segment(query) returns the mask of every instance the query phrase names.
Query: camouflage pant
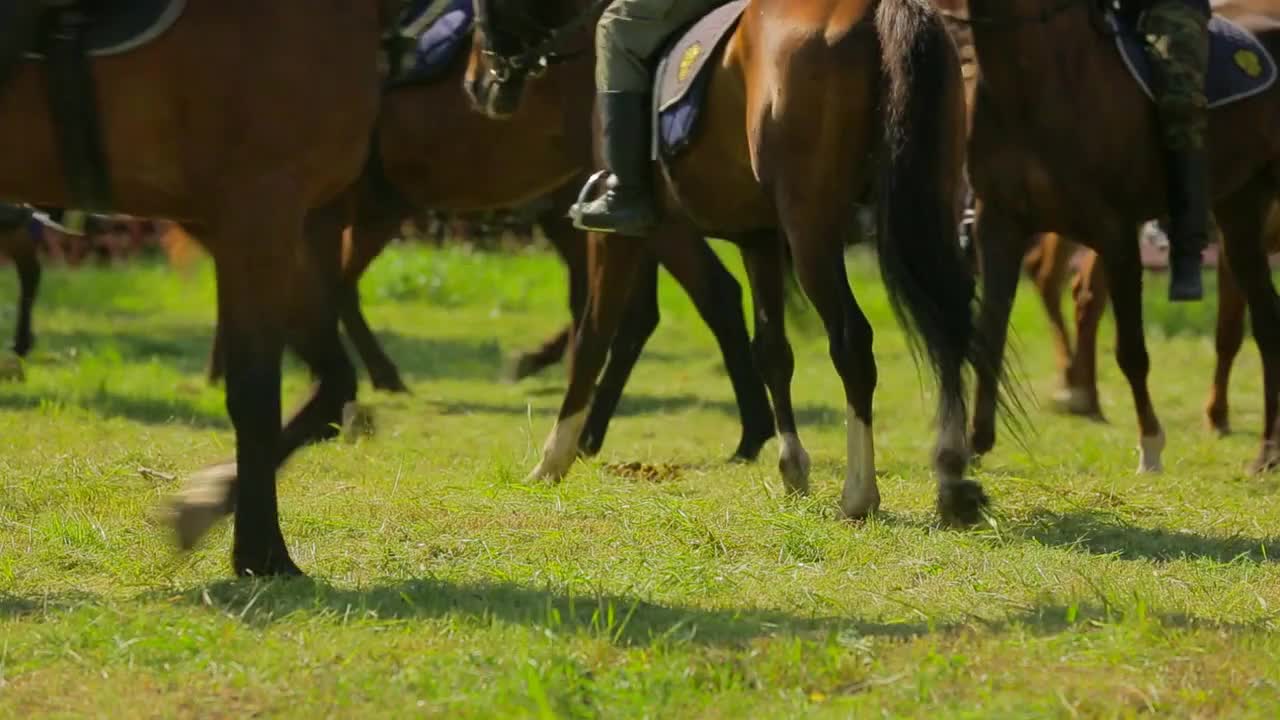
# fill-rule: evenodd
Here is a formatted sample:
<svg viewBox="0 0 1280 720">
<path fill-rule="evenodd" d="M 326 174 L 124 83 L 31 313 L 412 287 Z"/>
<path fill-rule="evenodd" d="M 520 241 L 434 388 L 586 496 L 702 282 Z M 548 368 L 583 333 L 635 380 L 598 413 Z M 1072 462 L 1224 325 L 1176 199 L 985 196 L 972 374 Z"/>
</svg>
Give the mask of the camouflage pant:
<svg viewBox="0 0 1280 720">
<path fill-rule="evenodd" d="M 1158 113 L 1166 146 L 1173 151 L 1203 148 L 1207 122 L 1207 102 L 1204 88 L 1209 54 L 1208 19 L 1202 10 L 1183 0 L 1156 0 L 1140 19 L 1139 30 L 1146 39 L 1147 53 L 1156 73 L 1156 93 Z"/>
<path fill-rule="evenodd" d="M 661 48 L 674 32 L 723 4 L 726 0 L 614 0 L 602 15 L 596 31 L 596 86 L 598 92 L 650 92 L 652 85 L 652 65 L 655 53 Z"/>
</svg>

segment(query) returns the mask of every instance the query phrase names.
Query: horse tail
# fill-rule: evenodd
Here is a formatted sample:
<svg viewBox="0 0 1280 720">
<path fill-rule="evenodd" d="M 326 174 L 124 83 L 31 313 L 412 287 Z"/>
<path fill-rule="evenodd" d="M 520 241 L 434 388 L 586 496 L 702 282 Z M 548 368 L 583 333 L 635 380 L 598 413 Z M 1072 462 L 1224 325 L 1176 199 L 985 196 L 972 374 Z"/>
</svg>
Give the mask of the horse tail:
<svg viewBox="0 0 1280 720">
<path fill-rule="evenodd" d="M 875 14 L 883 67 L 881 119 L 884 139 L 878 187 L 879 214 L 876 244 L 881 272 L 893 310 L 907 332 L 912 352 L 918 360 L 922 350 L 937 378 L 945 411 L 966 413 L 965 364 L 976 359 L 975 330 L 976 281 L 964 258 L 958 235 L 960 189 L 963 171 L 964 131 L 964 98 L 958 58 L 940 17 L 927 0 L 881 0 Z"/>
</svg>

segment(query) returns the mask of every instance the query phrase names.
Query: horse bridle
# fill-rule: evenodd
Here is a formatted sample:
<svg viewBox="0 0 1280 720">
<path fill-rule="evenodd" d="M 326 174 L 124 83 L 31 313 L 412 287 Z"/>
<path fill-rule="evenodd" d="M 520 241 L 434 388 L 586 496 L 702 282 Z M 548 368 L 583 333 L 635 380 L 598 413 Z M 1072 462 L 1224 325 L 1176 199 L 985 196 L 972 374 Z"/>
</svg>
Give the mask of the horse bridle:
<svg viewBox="0 0 1280 720">
<path fill-rule="evenodd" d="M 485 45 L 481 51 L 489 65 L 489 74 L 495 82 L 501 84 L 518 75 L 537 75 L 552 65 L 565 62 L 586 54 L 587 50 L 563 52 L 562 43 L 593 21 L 611 0 L 594 0 L 566 22 L 555 28 L 545 28 L 535 19 L 527 15 L 519 19 L 532 36 L 539 38 L 536 42 L 525 46 L 516 55 L 505 55 L 492 49 L 491 40 L 494 34 L 486 3 L 476 0 L 474 7 L 476 24 L 485 38 Z"/>
</svg>

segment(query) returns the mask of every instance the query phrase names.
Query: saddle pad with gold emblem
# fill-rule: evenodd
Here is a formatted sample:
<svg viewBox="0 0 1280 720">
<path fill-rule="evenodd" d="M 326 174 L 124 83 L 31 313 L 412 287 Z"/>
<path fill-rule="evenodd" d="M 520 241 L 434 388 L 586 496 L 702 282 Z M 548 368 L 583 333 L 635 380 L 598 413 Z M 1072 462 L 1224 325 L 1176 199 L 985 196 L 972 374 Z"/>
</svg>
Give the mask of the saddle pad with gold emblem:
<svg viewBox="0 0 1280 720">
<path fill-rule="evenodd" d="M 1273 57 L 1255 36 L 1243 27 L 1216 14 L 1210 21 L 1210 55 L 1205 92 L 1210 108 L 1216 108 L 1254 96 L 1269 89 L 1277 80 L 1277 66 Z M 1125 27 L 1117 27 L 1116 44 L 1130 72 L 1148 96 L 1154 98 L 1153 90 L 1154 74 L 1146 53 L 1145 41 L 1135 30 Z"/>
<path fill-rule="evenodd" d="M 654 103 L 655 112 L 654 133 L 654 149 L 664 157 L 672 157 L 683 149 L 691 141 L 705 98 L 710 72 L 709 59 L 719 55 L 725 41 L 730 35 L 748 4 L 748 0 L 737 0 L 720 6 L 680 33 L 664 52 L 659 54 L 660 62 L 655 76 Z"/>
</svg>

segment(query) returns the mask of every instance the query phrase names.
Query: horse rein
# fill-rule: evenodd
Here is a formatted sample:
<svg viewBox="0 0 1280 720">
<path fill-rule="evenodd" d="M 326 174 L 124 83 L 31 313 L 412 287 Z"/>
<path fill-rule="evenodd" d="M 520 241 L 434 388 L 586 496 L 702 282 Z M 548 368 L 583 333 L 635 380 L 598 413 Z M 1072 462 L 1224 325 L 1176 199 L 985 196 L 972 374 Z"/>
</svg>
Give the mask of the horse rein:
<svg viewBox="0 0 1280 720">
<path fill-rule="evenodd" d="M 527 74 L 536 76 L 550 66 L 566 62 L 586 54 L 589 50 L 577 50 L 565 53 L 558 49 L 565 39 L 593 22 L 598 14 L 609 4 L 610 0 L 595 0 L 565 23 L 555 28 L 547 29 L 539 27 L 539 23 L 527 17 L 529 27 L 535 27 L 543 37 L 541 41 L 526 47 L 519 53 L 513 56 L 507 56 L 490 49 L 488 38 L 493 37 L 492 26 L 486 4 L 477 0 L 475 7 L 476 23 L 486 39 L 485 47 L 481 52 L 490 65 L 489 73 L 496 83 L 505 83 L 516 74 Z"/>
</svg>

